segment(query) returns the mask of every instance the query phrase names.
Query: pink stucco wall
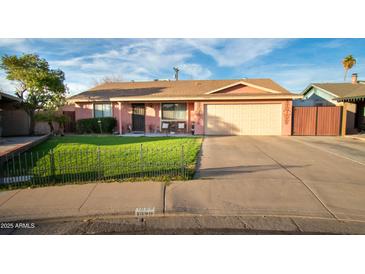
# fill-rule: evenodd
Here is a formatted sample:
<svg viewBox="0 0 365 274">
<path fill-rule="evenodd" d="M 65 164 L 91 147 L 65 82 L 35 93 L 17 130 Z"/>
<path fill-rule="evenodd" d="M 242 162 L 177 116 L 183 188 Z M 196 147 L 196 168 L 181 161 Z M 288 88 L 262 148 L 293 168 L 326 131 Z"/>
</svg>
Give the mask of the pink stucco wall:
<svg viewBox="0 0 365 274">
<path fill-rule="evenodd" d="M 92 118 L 93 116 L 93 104 L 91 103 L 77 103 L 79 104 L 75 104 L 75 118 L 76 120 L 83 119 Z"/>
<path fill-rule="evenodd" d="M 292 118 L 292 100 L 251 100 L 249 101 L 243 101 L 239 102 L 237 101 L 231 102 L 224 101 L 214 102 L 194 102 L 194 109 L 193 120 L 195 123 L 195 134 L 204 134 L 204 112 L 206 104 L 262 104 L 282 103 L 282 135 L 286 136 L 291 135 L 292 121 L 291 116 Z"/>
<path fill-rule="evenodd" d="M 118 129 L 119 127 L 119 123 L 121 123 L 122 127 L 122 133 L 127 133 L 128 131 L 128 126 L 131 126 L 132 124 L 132 108 L 131 104 L 127 103 L 121 103 L 121 114 L 117 116 L 119 117 L 117 118 L 118 124 Z"/>
<path fill-rule="evenodd" d="M 187 125 L 188 125 L 187 128 L 187 132 L 191 133 L 192 124 L 194 121 L 194 102 L 188 102 L 187 105 L 188 116 Z"/>
<path fill-rule="evenodd" d="M 237 86 L 230 87 L 225 89 L 221 91 L 216 92 L 215 94 L 221 94 L 219 93 L 230 94 L 266 94 L 268 93 L 260 89 L 248 86 L 241 85 L 237 85 Z"/>
<path fill-rule="evenodd" d="M 72 104 L 66 105 L 62 107 L 62 111 L 75 111 L 75 120 L 91 118 L 93 117 L 93 104 L 91 103 L 74 103 L 76 104 Z"/>
<path fill-rule="evenodd" d="M 152 132 L 159 131 L 160 129 L 160 125 L 161 119 L 160 114 L 161 116 L 160 109 L 160 103 L 147 103 L 146 106 L 145 122 L 146 128 L 146 132 Z"/>
</svg>

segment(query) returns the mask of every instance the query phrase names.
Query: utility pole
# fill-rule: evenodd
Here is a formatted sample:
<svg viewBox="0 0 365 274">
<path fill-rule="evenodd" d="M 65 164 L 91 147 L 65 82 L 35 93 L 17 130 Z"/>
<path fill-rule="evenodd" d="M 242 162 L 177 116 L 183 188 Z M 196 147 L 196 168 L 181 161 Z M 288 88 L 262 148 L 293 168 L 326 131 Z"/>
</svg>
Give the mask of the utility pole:
<svg viewBox="0 0 365 274">
<path fill-rule="evenodd" d="M 173 67 L 173 68 L 175 72 L 175 80 L 178 81 L 178 75 L 179 71 L 180 71 L 178 67 Z"/>
</svg>

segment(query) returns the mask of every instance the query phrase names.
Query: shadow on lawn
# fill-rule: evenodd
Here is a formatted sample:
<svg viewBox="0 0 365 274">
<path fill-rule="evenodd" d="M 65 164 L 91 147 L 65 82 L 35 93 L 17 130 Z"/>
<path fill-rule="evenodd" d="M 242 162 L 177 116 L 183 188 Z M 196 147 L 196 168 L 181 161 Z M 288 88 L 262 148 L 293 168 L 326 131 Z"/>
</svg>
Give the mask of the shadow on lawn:
<svg viewBox="0 0 365 274">
<path fill-rule="evenodd" d="M 41 144 L 35 147 L 31 150 L 32 152 L 39 151 L 47 151 L 55 148 L 60 144 L 86 145 L 102 146 L 103 147 L 121 145 L 128 145 L 141 144 L 146 143 L 153 142 L 157 145 L 160 141 L 163 146 L 163 142 L 169 140 L 174 141 L 178 141 L 196 138 L 194 137 L 132 137 L 109 136 L 101 135 L 91 135 L 85 136 L 79 135 L 75 136 L 53 137 Z M 182 144 L 184 143 L 180 142 Z"/>
<path fill-rule="evenodd" d="M 10 178 L 10 182 L 4 182 L 3 180 L 8 178 L 0 178 L 0 190 L 10 190 L 19 188 L 52 186 L 70 184 L 79 184 L 95 182 L 124 182 L 147 181 L 169 182 L 175 180 L 187 180 L 192 179 L 195 169 L 187 167 L 183 169 L 180 167 L 173 167 L 171 168 L 162 168 L 158 170 L 142 171 L 128 171 L 110 174 L 110 171 L 106 172 L 102 171 L 92 171 L 73 173 L 68 173 L 60 174 L 39 176 L 41 175 L 31 175 L 14 177 Z M 21 181 L 22 178 L 30 178 L 26 181 Z"/>
</svg>

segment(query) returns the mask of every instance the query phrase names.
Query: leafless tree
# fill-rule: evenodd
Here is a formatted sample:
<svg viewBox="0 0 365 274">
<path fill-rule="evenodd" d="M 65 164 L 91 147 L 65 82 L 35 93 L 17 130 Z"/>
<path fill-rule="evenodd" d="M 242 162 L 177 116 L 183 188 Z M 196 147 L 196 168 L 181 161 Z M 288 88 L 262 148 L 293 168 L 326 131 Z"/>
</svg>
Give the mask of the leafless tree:
<svg viewBox="0 0 365 274">
<path fill-rule="evenodd" d="M 124 81 L 122 76 L 120 75 L 108 75 L 98 79 L 94 79 L 93 83 L 94 85 L 98 85 L 107 83 L 118 82 L 122 82 Z"/>
</svg>

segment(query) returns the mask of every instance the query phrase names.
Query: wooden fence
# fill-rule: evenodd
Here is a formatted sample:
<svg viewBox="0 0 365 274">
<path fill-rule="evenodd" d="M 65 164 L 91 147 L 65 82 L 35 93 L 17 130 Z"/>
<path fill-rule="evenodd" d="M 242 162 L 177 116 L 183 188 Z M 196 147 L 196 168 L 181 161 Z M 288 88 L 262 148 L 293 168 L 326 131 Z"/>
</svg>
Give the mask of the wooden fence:
<svg viewBox="0 0 365 274">
<path fill-rule="evenodd" d="M 340 135 L 341 129 L 342 107 L 336 106 L 316 106 L 312 107 L 293 107 L 293 128 L 292 135 L 303 136 L 336 136 Z"/>
</svg>

